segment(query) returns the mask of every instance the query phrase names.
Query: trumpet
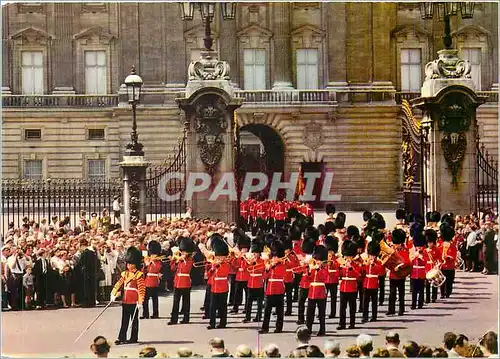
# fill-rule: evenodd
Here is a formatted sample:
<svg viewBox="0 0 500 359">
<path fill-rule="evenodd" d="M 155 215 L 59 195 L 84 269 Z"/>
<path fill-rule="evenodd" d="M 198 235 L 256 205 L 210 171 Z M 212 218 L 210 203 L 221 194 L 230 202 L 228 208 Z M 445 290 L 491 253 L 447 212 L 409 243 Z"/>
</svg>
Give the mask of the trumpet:
<svg viewBox="0 0 500 359">
<path fill-rule="evenodd" d="M 204 267 L 210 265 L 218 265 L 231 261 L 231 259 L 230 258 L 226 258 L 222 260 L 218 260 L 212 259 L 196 262 L 192 266 L 196 268 L 200 267 Z"/>
<path fill-rule="evenodd" d="M 166 261 L 174 261 L 178 262 L 179 260 L 184 259 L 184 255 L 179 251 L 175 252 L 172 255 L 165 258 Z M 165 257 L 164 255 L 163 257 Z"/>
<path fill-rule="evenodd" d="M 312 258 L 310 258 L 308 263 L 303 263 L 303 264 L 296 267 L 292 268 L 292 270 L 294 273 L 299 271 L 308 267 L 311 269 L 318 269 L 319 267 L 320 266 L 325 263 L 331 262 L 332 260 L 319 261 Z"/>
<path fill-rule="evenodd" d="M 166 256 L 164 255 L 159 256 L 157 255 L 153 255 L 149 256 L 146 256 L 143 258 L 145 263 L 150 261 L 153 260 L 159 260 L 163 262 L 165 259 L 166 261 Z"/>
</svg>

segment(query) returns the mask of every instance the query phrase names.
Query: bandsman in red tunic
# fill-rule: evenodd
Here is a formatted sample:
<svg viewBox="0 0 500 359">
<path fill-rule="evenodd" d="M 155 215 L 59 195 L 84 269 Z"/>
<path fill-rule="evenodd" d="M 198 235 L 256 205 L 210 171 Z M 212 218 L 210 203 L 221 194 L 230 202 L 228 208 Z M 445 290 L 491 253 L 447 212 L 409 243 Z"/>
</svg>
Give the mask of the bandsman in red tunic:
<svg viewBox="0 0 500 359">
<path fill-rule="evenodd" d="M 322 336 L 326 335 L 326 304 L 327 298 L 326 283 L 328 276 L 328 271 L 326 262 L 328 257 L 328 253 L 327 248 L 321 245 L 315 247 L 313 258 L 315 262 L 308 267 L 307 276 L 309 277 L 310 287 L 308 293 L 307 319 L 306 324 L 309 330 L 312 332 L 312 326 L 314 322 L 315 310 L 317 306 L 319 313 L 320 328 L 316 336 Z"/>
<path fill-rule="evenodd" d="M 276 229 L 283 227 L 286 217 L 286 206 L 285 202 L 281 201 L 279 201 L 274 203 L 274 213 L 275 225 Z"/>
<path fill-rule="evenodd" d="M 190 317 L 190 305 L 191 283 L 190 275 L 193 264 L 192 253 L 194 253 L 196 246 L 191 238 L 181 238 L 179 248 L 181 254 L 179 259 L 170 260 L 171 271 L 175 272 L 174 283 L 174 290 L 173 303 L 170 322 L 169 320 L 168 325 L 173 325 L 178 323 L 179 306 L 182 298 L 183 319 L 180 323 L 185 324 L 189 323 Z"/>
<path fill-rule="evenodd" d="M 248 287 L 248 296 L 246 302 L 246 308 L 245 317 L 242 323 L 246 323 L 250 322 L 253 302 L 257 300 L 257 312 L 253 322 L 260 322 L 262 319 L 262 315 L 264 296 L 264 290 L 265 268 L 264 261 L 260 256 L 264 248 L 264 242 L 258 237 L 251 242 L 251 252 L 245 255 L 249 265 L 248 270 L 249 274 Z"/>
<path fill-rule="evenodd" d="M 443 243 L 441 247 L 441 269 L 443 274 L 446 278 L 446 280 L 441 287 L 441 298 L 449 298 L 452 293 L 455 276 L 455 265 L 457 254 L 457 250 L 456 246 L 453 242 L 455 234 L 454 228 L 447 223 L 443 223 L 440 227 L 440 232 Z"/>
<path fill-rule="evenodd" d="M 245 225 L 245 229 L 248 227 L 249 223 L 250 214 L 249 209 L 250 205 L 248 201 L 249 200 L 245 200 L 240 202 L 240 215 Z"/>
<path fill-rule="evenodd" d="M 227 308 L 229 287 L 228 278 L 230 270 L 230 266 L 228 257 L 229 253 L 229 248 L 227 244 L 217 232 L 211 238 L 211 245 L 215 255 L 214 261 L 211 265 L 210 274 L 213 276 L 211 288 L 210 309 L 210 323 L 207 327 L 207 329 L 212 329 L 216 328 L 216 317 L 220 317 L 220 321 L 217 328 L 225 328 L 227 325 Z"/>
<path fill-rule="evenodd" d="M 408 227 L 406 223 L 406 219 L 407 215 L 405 210 L 403 209 L 398 209 L 395 214 L 397 221 L 396 226 L 395 224 L 395 229 L 401 229 L 405 230 Z"/>
<path fill-rule="evenodd" d="M 406 232 L 401 229 L 397 229 L 392 232 L 392 238 L 393 248 L 403 260 L 403 262 L 397 265 L 394 270 L 390 270 L 389 278 L 390 282 L 390 289 L 388 311 L 385 315 L 391 315 L 395 314 L 396 298 L 399 297 L 399 308 L 398 315 L 404 315 L 405 307 L 405 282 L 407 274 L 406 274 L 400 270 L 404 267 L 412 266 L 409 257 L 409 252 L 404 246 L 406 238 Z"/>
<path fill-rule="evenodd" d="M 230 313 L 237 314 L 239 309 L 239 306 L 242 305 L 243 293 L 245 297 L 245 304 L 248 300 L 248 291 L 247 286 L 249 278 L 248 265 L 245 255 L 247 253 L 250 246 L 250 238 L 242 231 L 238 229 L 234 234 L 236 236 L 235 241 L 237 245 L 239 251 L 239 255 L 232 260 L 232 266 L 236 269 L 235 286 L 235 293 L 234 304 L 232 309 Z"/>
<path fill-rule="evenodd" d="M 330 311 L 329 318 L 336 318 L 337 300 L 337 295 L 339 279 L 340 271 L 340 267 L 337 260 L 338 244 L 338 240 L 329 234 L 325 239 L 325 245 L 328 251 L 328 260 L 327 264 L 328 276 L 326 282 L 326 289 L 330 296 Z"/>
<path fill-rule="evenodd" d="M 271 314 L 273 308 L 276 308 L 276 313 L 277 315 L 275 333 L 281 333 L 283 328 L 284 316 L 284 296 L 285 290 L 284 279 L 286 271 L 286 266 L 283 262 L 283 257 L 285 256 L 283 244 L 279 240 L 275 240 L 272 244 L 271 253 L 272 258 L 269 263 L 265 265 L 267 280 L 266 291 L 265 289 L 266 300 L 264 312 L 263 324 L 259 332 L 261 334 L 268 333 Z"/>
<path fill-rule="evenodd" d="M 367 248 L 368 260 L 363 266 L 363 273 L 364 277 L 363 286 L 364 291 L 363 316 L 362 322 L 364 323 L 368 321 L 369 307 L 370 301 L 372 306 L 372 313 L 370 321 L 374 322 L 377 320 L 378 308 L 377 306 L 378 302 L 378 298 L 379 280 L 381 273 L 385 273 L 385 268 L 380 263 L 377 258 L 380 253 L 380 244 L 373 240 L 368 243 Z"/>
<path fill-rule="evenodd" d="M 354 261 L 357 251 L 357 245 L 353 242 L 347 239 L 342 245 L 342 262 L 340 269 L 340 275 L 341 279 L 340 286 L 340 304 L 339 325 L 336 330 L 342 330 L 346 328 L 346 317 L 347 307 L 349 304 L 350 320 L 349 329 L 355 329 L 356 305 L 357 289 L 358 280 L 361 275 L 362 270 Z"/>
<path fill-rule="evenodd" d="M 293 243 L 290 239 L 284 240 L 285 258 L 286 271 L 284 281 L 285 285 L 286 299 L 286 305 L 285 316 L 291 316 L 292 314 L 293 295 L 294 283 L 294 274 L 293 269 L 300 265 L 300 263 L 296 255 L 293 251 Z"/>
<path fill-rule="evenodd" d="M 414 246 L 412 258 L 412 271 L 410 276 L 410 280 L 412 283 L 412 298 L 411 309 L 416 309 L 418 301 L 418 309 L 423 308 L 424 300 L 424 294 L 426 275 L 426 270 L 427 262 L 429 259 L 425 249 L 426 242 L 423 232 L 423 227 L 419 224 L 415 223 L 412 227 L 413 242 Z"/>
<path fill-rule="evenodd" d="M 139 319 L 139 312 L 142 308 L 146 291 L 145 286 L 144 274 L 137 268 L 142 268 L 142 253 L 135 247 L 130 247 L 127 251 L 125 259 L 128 269 L 122 272 L 119 280 L 115 285 L 111 293 L 111 301 L 115 301 L 117 297 L 122 296 L 120 291 L 123 286 L 122 307 L 122 315 L 121 326 L 118 338 L 115 342 L 116 345 L 127 343 L 138 343 Z M 132 324 L 131 338 L 127 341 L 127 333 L 130 320 Z"/>
<path fill-rule="evenodd" d="M 291 227 L 289 231 L 289 237 L 292 242 L 293 250 L 294 254 L 296 255 L 299 262 L 304 258 L 304 254 L 302 251 L 302 233 L 299 228 L 295 227 Z M 293 291 L 293 302 L 297 302 L 298 298 L 299 288 L 302 274 L 298 272 L 294 272 Z"/>
<path fill-rule="evenodd" d="M 437 240 L 437 234 L 435 230 L 431 229 L 427 229 L 425 232 L 427 247 L 426 252 L 428 259 L 426 263 L 426 273 L 433 269 L 435 267 L 440 265 L 441 252 L 439 246 L 438 248 L 436 244 Z M 426 280 L 426 296 L 425 300 L 427 304 L 431 302 L 431 290 L 432 292 L 432 303 L 436 302 L 438 289 L 437 287 L 431 286 L 430 281 Z"/>
<path fill-rule="evenodd" d="M 325 209 L 327 216 L 327 220 L 326 218 L 325 222 L 331 221 L 332 223 L 335 219 L 334 215 L 336 210 L 335 206 L 332 204 L 327 204 L 325 208 Z"/>
<path fill-rule="evenodd" d="M 297 325 L 305 324 L 305 312 L 306 302 L 308 297 L 308 293 L 310 285 L 310 281 L 308 275 L 306 275 L 310 260 L 312 259 L 312 255 L 314 252 L 315 244 L 317 240 L 315 235 L 312 237 L 307 237 L 303 239 L 302 246 L 302 252 L 304 253 L 304 257 L 302 261 L 301 266 L 296 272 L 298 272 L 302 274 L 299 285 L 298 310 L 298 316 Z"/>
<path fill-rule="evenodd" d="M 159 256 L 161 252 L 161 246 L 159 242 L 155 240 L 153 240 L 148 243 L 148 257 L 144 257 L 144 272 L 146 276 L 145 282 L 146 290 L 142 319 L 149 319 L 149 300 L 151 297 L 153 310 L 151 318 L 154 319 L 159 318 L 158 293 L 162 272 L 162 262 Z"/>
</svg>

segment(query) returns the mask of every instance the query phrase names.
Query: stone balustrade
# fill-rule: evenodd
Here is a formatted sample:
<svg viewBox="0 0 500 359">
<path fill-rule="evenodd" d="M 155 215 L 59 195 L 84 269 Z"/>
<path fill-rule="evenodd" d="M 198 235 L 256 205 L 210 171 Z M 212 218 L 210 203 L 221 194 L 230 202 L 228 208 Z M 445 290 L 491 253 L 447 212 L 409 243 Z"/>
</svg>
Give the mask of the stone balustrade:
<svg viewBox="0 0 500 359">
<path fill-rule="evenodd" d="M 396 95 L 396 103 L 401 104 L 403 100 L 405 100 L 409 101 L 416 98 L 421 97 L 421 93 L 419 92 L 411 92 L 408 91 L 404 92 L 397 92 Z M 499 99 L 499 91 L 477 91 L 478 95 L 487 97 L 487 102 L 493 102 L 497 103 Z"/>
</svg>

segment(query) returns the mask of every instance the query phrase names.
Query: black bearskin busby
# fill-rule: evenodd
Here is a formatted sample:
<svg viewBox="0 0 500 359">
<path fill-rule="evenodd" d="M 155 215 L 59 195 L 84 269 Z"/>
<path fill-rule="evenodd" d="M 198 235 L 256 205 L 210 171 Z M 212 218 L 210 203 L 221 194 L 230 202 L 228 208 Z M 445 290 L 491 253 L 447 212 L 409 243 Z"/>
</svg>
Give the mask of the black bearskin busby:
<svg viewBox="0 0 500 359">
<path fill-rule="evenodd" d="M 292 226 L 289 231 L 289 238 L 293 241 L 300 241 L 302 236 L 302 233 L 298 227 Z"/>
<path fill-rule="evenodd" d="M 346 234 L 348 237 L 349 238 L 351 239 L 356 236 L 359 236 L 360 234 L 358 227 L 354 226 L 355 225 L 351 225 L 347 227 Z"/>
<path fill-rule="evenodd" d="M 243 235 L 241 235 L 236 238 L 236 243 L 239 249 L 248 248 L 250 247 L 250 238 L 245 234 Z"/>
<path fill-rule="evenodd" d="M 376 219 L 372 218 L 370 219 L 369 219 L 366 225 L 365 231 L 366 235 L 371 236 L 373 236 L 373 233 L 377 231 L 378 229 L 378 225 Z"/>
<path fill-rule="evenodd" d="M 431 217 L 432 217 L 432 213 L 434 213 L 430 211 L 426 213 L 425 218 L 427 223 L 430 222 L 432 222 Z"/>
<path fill-rule="evenodd" d="M 410 230 L 409 232 L 411 237 L 413 238 L 420 234 L 423 234 L 424 228 L 424 227 L 421 223 L 417 222 L 416 222 L 411 225 Z"/>
<path fill-rule="evenodd" d="M 369 221 L 372 217 L 372 213 L 369 211 L 364 211 L 363 214 L 363 221 L 365 222 Z"/>
<path fill-rule="evenodd" d="M 266 231 L 268 226 L 266 220 L 265 220 L 262 218 L 258 217 L 256 220 L 256 224 L 257 228 L 261 230 Z"/>
<path fill-rule="evenodd" d="M 427 244 L 428 243 L 436 243 L 437 241 L 437 234 L 435 230 L 433 229 L 427 229 L 425 232 L 425 236 Z"/>
<path fill-rule="evenodd" d="M 270 248 L 272 244 L 276 239 L 276 238 L 273 234 L 269 233 L 267 234 L 266 234 L 264 238 L 264 242 L 265 246 L 269 247 Z"/>
<path fill-rule="evenodd" d="M 322 261 L 322 262 L 327 260 L 328 258 L 328 251 L 326 247 L 322 245 L 317 245 L 314 250 L 313 257 L 315 260 Z"/>
<path fill-rule="evenodd" d="M 379 243 L 383 240 L 385 240 L 385 234 L 382 232 L 375 231 L 374 233 L 373 231 L 371 238 L 372 238 L 372 242 L 376 242 Z"/>
<path fill-rule="evenodd" d="M 353 241 L 347 240 L 343 242 L 342 249 L 342 255 L 345 257 L 352 257 L 356 255 L 357 253 L 357 246 Z"/>
<path fill-rule="evenodd" d="M 455 236 L 455 232 L 453 228 L 449 224 L 445 223 L 443 224 L 441 224 L 440 229 L 439 228 L 441 237 L 445 242 L 450 242 L 453 238 Z"/>
<path fill-rule="evenodd" d="M 335 226 L 333 222 L 332 221 L 328 221 L 324 223 L 325 230 L 324 228 L 324 233 L 327 235 L 335 231 Z"/>
<path fill-rule="evenodd" d="M 286 239 L 282 240 L 283 246 L 284 246 L 284 250 L 293 250 L 293 243 L 290 239 L 284 238 Z"/>
<path fill-rule="evenodd" d="M 327 215 L 331 215 L 335 214 L 336 210 L 335 206 L 332 204 L 327 204 L 325 208 L 326 212 Z"/>
<path fill-rule="evenodd" d="M 335 226 L 337 229 L 341 229 L 345 227 L 346 217 L 345 213 L 341 212 L 339 212 L 336 217 L 334 222 Z"/>
<path fill-rule="evenodd" d="M 304 225 L 307 227 L 312 226 L 314 225 L 314 221 L 313 217 L 309 216 L 305 217 L 304 218 Z"/>
<path fill-rule="evenodd" d="M 273 242 L 271 248 L 271 254 L 274 258 L 275 257 L 281 258 L 285 256 L 285 249 L 283 243 L 280 241 L 277 240 Z"/>
<path fill-rule="evenodd" d="M 406 239 L 406 234 L 404 230 L 400 229 L 396 229 L 392 231 L 392 243 L 395 244 L 404 244 Z"/>
<path fill-rule="evenodd" d="M 455 218 L 453 213 L 447 213 L 443 215 L 441 219 L 441 223 L 446 223 L 450 225 L 450 226 L 454 228 L 455 226 Z"/>
<path fill-rule="evenodd" d="M 403 209 L 397 209 L 395 215 L 396 215 L 396 219 L 401 220 L 406 220 L 406 211 Z"/>
<path fill-rule="evenodd" d="M 181 238 L 179 247 L 180 251 L 188 253 L 192 253 L 196 251 L 196 246 L 194 242 L 191 238 Z"/>
<path fill-rule="evenodd" d="M 134 264 L 138 270 L 139 269 L 140 269 L 142 265 L 142 259 L 143 261 L 142 253 L 135 247 L 129 247 L 126 253 L 125 260 L 127 264 Z"/>
<path fill-rule="evenodd" d="M 430 216 L 430 222 L 434 222 L 436 223 L 440 221 L 441 220 L 441 216 L 440 212 L 436 211 L 433 211 Z"/>
<path fill-rule="evenodd" d="M 357 248 L 364 249 L 365 247 L 365 239 L 362 237 L 358 235 L 356 236 L 354 236 L 350 239 L 359 247 Z"/>
<path fill-rule="evenodd" d="M 422 232 L 418 232 L 414 237 L 413 235 L 413 243 L 415 247 L 422 247 L 426 246 L 426 238 Z"/>
<path fill-rule="evenodd" d="M 228 245 L 217 232 L 211 237 L 211 247 L 215 254 L 215 256 L 228 256 L 229 254 L 229 247 Z"/>
<path fill-rule="evenodd" d="M 310 239 L 315 241 L 316 242 L 319 238 L 319 230 L 314 227 L 308 227 L 305 232 L 304 235 L 304 239 Z"/>
<path fill-rule="evenodd" d="M 377 229 L 385 229 L 386 225 L 386 223 L 384 217 L 379 213 L 374 213 L 372 217 L 376 222 Z"/>
<path fill-rule="evenodd" d="M 381 250 L 379 242 L 373 241 L 372 241 L 368 243 L 367 248 L 367 253 L 370 255 L 378 256 L 379 255 Z"/>
<path fill-rule="evenodd" d="M 312 239 L 304 239 L 301 247 L 303 253 L 308 254 L 312 254 L 316 245 L 315 244 L 316 241 Z"/>
<path fill-rule="evenodd" d="M 287 215 L 288 219 L 297 218 L 299 215 L 299 213 L 297 209 L 293 207 L 288 210 Z"/>
<path fill-rule="evenodd" d="M 332 251 L 336 253 L 338 252 L 338 239 L 332 236 L 326 236 L 324 243 L 328 251 Z"/>
<path fill-rule="evenodd" d="M 264 247 L 264 242 L 263 242 L 261 237 L 257 237 L 252 241 L 250 249 L 250 252 L 255 253 L 260 253 L 263 251 Z"/>
<path fill-rule="evenodd" d="M 412 223 L 416 221 L 416 215 L 413 213 L 408 213 L 406 217 L 406 223 Z"/>
<path fill-rule="evenodd" d="M 158 241 L 154 240 L 151 240 L 148 244 L 148 254 L 149 256 L 156 255 L 160 255 L 161 253 L 161 245 Z"/>
</svg>

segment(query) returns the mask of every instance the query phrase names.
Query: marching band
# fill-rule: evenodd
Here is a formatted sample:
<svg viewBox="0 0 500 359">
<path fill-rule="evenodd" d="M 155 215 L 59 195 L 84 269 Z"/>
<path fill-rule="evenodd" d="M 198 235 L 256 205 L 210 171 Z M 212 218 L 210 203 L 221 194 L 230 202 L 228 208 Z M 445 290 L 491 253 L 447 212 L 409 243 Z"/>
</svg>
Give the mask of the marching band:
<svg viewBox="0 0 500 359">
<path fill-rule="evenodd" d="M 123 312 L 121 329 L 116 343 L 136 342 L 138 337 L 137 310 L 145 304 L 141 319 L 149 318 L 148 302 L 151 297 L 153 304 L 152 318 L 158 318 L 158 288 L 162 263 L 168 263 L 175 274 L 173 304 L 169 325 L 178 324 L 179 305 L 182 298 L 182 324 L 189 324 L 191 284 L 190 275 L 192 267 L 204 267 L 207 284 L 203 318 L 210 320 L 207 329 L 227 328 L 228 302 L 233 304 L 230 314 L 237 314 L 243 304 L 244 322 L 262 322 L 260 333 L 269 333 L 271 315 L 276 314 L 275 334 L 283 330 L 284 316 L 292 316 L 292 302 L 298 301 L 297 324 L 306 324 L 311 331 L 317 318 L 319 322 L 318 336 L 325 336 L 327 311 L 330 319 L 337 317 L 337 297 L 339 297 L 339 322 L 336 330 L 345 330 L 349 307 L 349 330 L 356 327 L 357 300 L 363 323 L 378 321 L 378 307 L 383 304 L 387 271 L 389 280 L 389 299 L 387 315 L 395 315 L 398 302 L 398 315 L 405 315 L 405 283 L 409 277 L 411 292 L 411 310 L 421 309 L 426 304 L 437 301 L 438 287 L 442 298 L 449 298 L 452 293 L 456 267 L 460 264 L 456 246 L 453 213 L 442 216 L 437 211 L 427 214 L 427 225 L 417 216 L 406 214 L 404 210 L 396 210 L 397 226 L 392 230 L 386 228 L 385 219 L 379 214 L 363 213 L 365 223 L 361 229 L 354 226 L 345 227 L 345 214 L 341 212 L 335 215 L 335 207 L 327 205 L 326 210 L 328 217 L 325 224 L 314 227 L 310 206 L 294 202 L 256 201 L 250 200 L 242 202 L 240 210 L 243 224 L 249 231 L 237 227 L 233 232 L 233 247 L 218 233 L 212 234 L 207 242 L 196 245 L 191 238 L 181 238 L 171 257 L 160 257 L 159 242 L 151 241 L 148 245 L 148 253 L 143 265 L 140 251 L 130 248 L 127 257 L 128 265 L 112 292 L 112 301 L 123 293 Z M 235 273 L 234 297 L 230 298 L 230 272 Z M 201 262 L 193 262 L 194 252 L 200 252 L 206 259 Z M 132 322 L 132 337 L 128 342 L 125 335 L 130 321 Z M 328 297 L 331 304 L 327 310 Z M 256 301 L 256 313 L 253 305 Z"/>
</svg>

